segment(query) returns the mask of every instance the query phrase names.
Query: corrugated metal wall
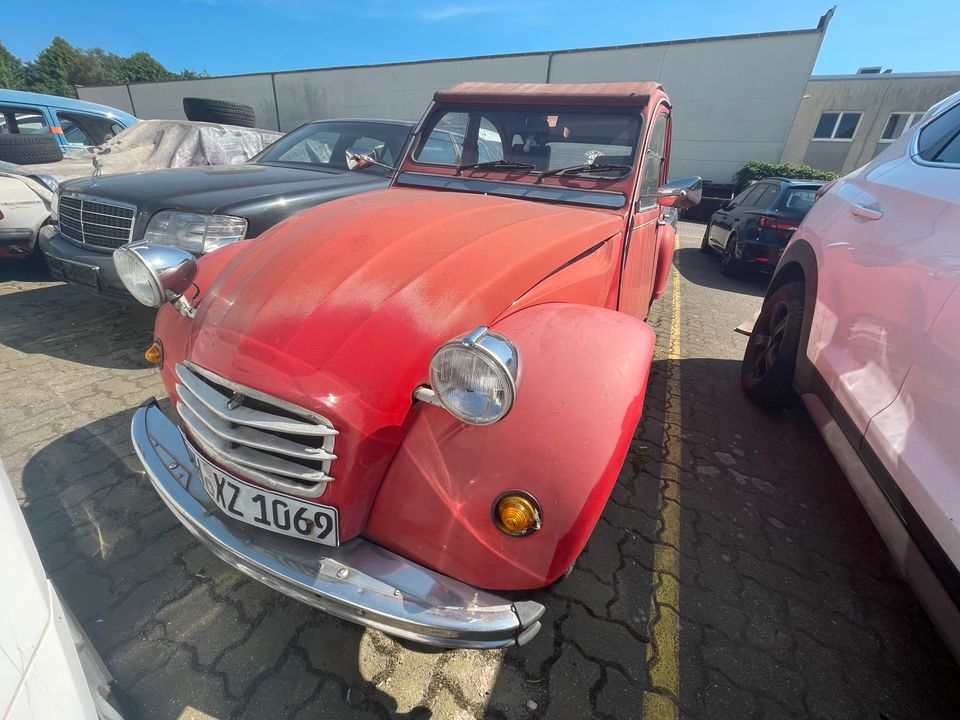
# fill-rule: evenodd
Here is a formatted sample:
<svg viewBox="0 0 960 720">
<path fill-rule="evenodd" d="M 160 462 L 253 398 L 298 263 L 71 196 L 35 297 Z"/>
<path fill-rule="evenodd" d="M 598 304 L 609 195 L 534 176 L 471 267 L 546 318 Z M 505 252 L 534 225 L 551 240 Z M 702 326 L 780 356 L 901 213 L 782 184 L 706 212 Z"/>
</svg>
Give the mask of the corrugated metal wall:
<svg viewBox="0 0 960 720">
<path fill-rule="evenodd" d="M 592 49 L 263 74 L 79 89 L 81 98 L 119 107 L 143 118 L 183 118 L 182 97 L 189 96 L 215 98 L 245 103 L 255 108 L 260 127 L 288 131 L 309 120 L 337 117 L 384 117 L 418 120 L 435 91 L 465 80 L 521 82 L 582 82 L 636 80 L 660 80 L 675 103 L 671 176 L 697 175 L 724 183 L 749 159 L 779 160 L 820 47 L 826 21 L 814 30 Z"/>
</svg>

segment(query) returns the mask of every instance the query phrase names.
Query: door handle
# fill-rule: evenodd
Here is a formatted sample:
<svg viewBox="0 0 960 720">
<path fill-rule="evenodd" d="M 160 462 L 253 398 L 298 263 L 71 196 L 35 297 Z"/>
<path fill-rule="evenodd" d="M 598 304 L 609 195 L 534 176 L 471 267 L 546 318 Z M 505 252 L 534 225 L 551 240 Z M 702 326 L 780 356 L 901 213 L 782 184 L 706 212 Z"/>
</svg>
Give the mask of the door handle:
<svg viewBox="0 0 960 720">
<path fill-rule="evenodd" d="M 883 217 L 883 213 L 878 206 L 871 207 L 853 203 L 848 206 L 851 214 L 866 220 L 878 220 Z"/>
</svg>

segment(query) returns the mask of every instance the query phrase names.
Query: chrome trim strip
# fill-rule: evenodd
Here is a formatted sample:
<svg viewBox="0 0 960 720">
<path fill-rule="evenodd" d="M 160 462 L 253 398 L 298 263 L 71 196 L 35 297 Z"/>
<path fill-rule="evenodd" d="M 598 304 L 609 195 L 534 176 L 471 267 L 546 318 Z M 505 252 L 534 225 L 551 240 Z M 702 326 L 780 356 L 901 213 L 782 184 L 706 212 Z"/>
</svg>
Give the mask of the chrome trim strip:
<svg viewBox="0 0 960 720">
<path fill-rule="evenodd" d="M 259 449 L 282 454 L 297 458 L 311 460 L 334 460 L 337 456 L 323 449 L 296 443 L 281 436 L 272 435 L 247 426 L 233 427 L 210 411 L 205 405 L 199 404 L 190 407 L 180 402 L 178 410 L 182 407 L 196 417 L 211 431 L 225 440 Z M 184 386 L 178 386 L 178 390 Z"/>
<path fill-rule="evenodd" d="M 525 643 L 538 632 L 544 607 L 534 601 L 511 602 L 418 565 L 359 537 L 332 549 L 233 521 L 225 517 L 203 490 L 197 470 L 178 429 L 152 401 L 136 410 L 131 426 L 132 442 L 151 484 L 181 523 L 224 562 L 278 591 L 331 614 L 403 638 L 428 645 L 456 648 L 499 648 Z"/>
<path fill-rule="evenodd" d="M 177 375 L 183 385 L 201 402 L 220 417 L 229 422 L 270 431 L 313 436 L 334 436 L 339 433 L 329 424 L 314 424 L 307 422 L 299 422 L 242 406 L 234 409 L 228 407 L 229 400 L 212 388 L 192 376 L 189 370 L 200 370 L 194 365 L 188 367 L 179 364 L 175 367 Z M 258 393 L 261 397 L 257 397 L 251 389 L 240 387 L 214 376 L 213 381 L 224 385 L 253 398 L 281 406 L 277 400 Z M 206 370 L 199 373 L 207 375 Z"/>
<path fill-rule="evenodd" d="M 184 423 L 189 428 L 193 437 L 201 441 L 205 448 L 210 448 L 219 455 L 230 458 L 235 464 L 273 474 L 300 480 L 306 483 L 317 483 L 332 480 L 324 471 L 300 465 L 294 462 L 275 457 L 256 449 L 244 446 L 228 447 L 231 443 L 214 432 L 182 402 L 176 406 Z M 178 385 L 178 390 L 183 388 Z"/>
</svg>

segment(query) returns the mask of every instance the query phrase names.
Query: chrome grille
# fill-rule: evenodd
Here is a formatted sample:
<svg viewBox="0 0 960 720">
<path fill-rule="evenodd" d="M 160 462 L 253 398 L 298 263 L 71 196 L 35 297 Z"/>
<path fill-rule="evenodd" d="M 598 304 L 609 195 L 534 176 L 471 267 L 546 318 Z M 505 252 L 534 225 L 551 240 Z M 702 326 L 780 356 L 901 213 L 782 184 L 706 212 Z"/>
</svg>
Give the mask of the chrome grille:
<svg viewBox="0 0 960 720">
<path fill-rule="evenodd" d="M 66 237 L 89 245 L 107 248 L 117 248 L 131 240 L 133 231 L 136 209 L 132 206 L 110 203 L 84 196 L 63 193 L 60 198 L 59 207 L 59 221 L 61 233 Z"/>
<path fill-rule="evenodd" d="M 281 400 L 229 381 L 191 363 L 176 364 L 178 402 L 177 410 L 192 439 L 216 462 L 229 471 L 276 489 L 305 497 L 319 497 L 333 478 L 329 475 L 331 462 L 335 459 L 334 440 L 338 432 L 326 418 Z"/>
</svg>

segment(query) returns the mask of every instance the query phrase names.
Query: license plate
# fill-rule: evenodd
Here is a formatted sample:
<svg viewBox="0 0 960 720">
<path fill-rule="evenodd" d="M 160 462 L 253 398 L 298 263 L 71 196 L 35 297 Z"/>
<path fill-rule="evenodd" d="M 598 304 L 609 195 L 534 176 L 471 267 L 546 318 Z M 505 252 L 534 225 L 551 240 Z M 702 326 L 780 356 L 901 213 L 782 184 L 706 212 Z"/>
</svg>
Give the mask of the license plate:
<svg viewBox="0 0 960 720">
<path fill-rule="evenodd" d="M 54 277 L 66 281 L 94 289 L 99 289 L 99 267 L 77 262 L 48 257 L 48 264 Z"/>
<path fill-rule="evenodd" d="M 338 518 L 336 508 L 303 501 L 249 484 L 221 470 L 194 451 L 193 456 L 199 469 L 203 486 L 210 497 L 224 513 L 233 518 L 270 531 L 330 546 L 338 546 Z"/>
</svg>

